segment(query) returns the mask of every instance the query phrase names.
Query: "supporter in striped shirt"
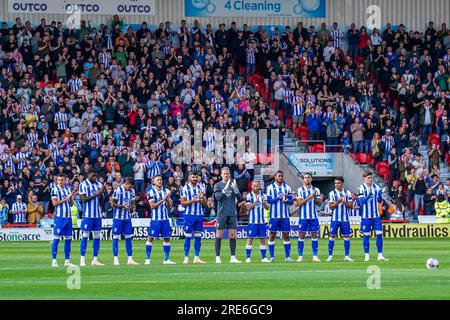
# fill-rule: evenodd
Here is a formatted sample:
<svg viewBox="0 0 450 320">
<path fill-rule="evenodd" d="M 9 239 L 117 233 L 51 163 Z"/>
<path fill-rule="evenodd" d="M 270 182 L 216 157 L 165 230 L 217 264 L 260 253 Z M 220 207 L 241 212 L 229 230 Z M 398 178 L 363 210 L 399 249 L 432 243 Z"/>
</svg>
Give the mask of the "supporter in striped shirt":
<svg viewBox="0 0 450 320">
<path fill-rule="evenodd" d="M 294 96 L 292 98 L 291 103 L 291 107 L 293 119 L 294 128 L 299 126 L 299 125 L 303 124 L 304 121 L 305 107 L 303 98 L 301 94 L 301 90 L 297 89 Z"/>
<path fill-rule="evenodd" d="M 248 44 L 248 47 L 246 51 L 247 55 L 247 62 L 246 75 L 247 77 L 255 73 L 256 57 L 257 52 L 258 54 L 258 49 L 255 42 L 254 41 L 250 41 Z"/>
<path fill-rule="evenodd" d="M 201 240 L 203 228 L 203 220 L 204 216 L 203 209 L 203 205 L 206 206 L 207 200 L 205 194 L 205 188 L 199 182 L 199 175 L 194 171 L 189 172 L 189 181 L 181 190 L 181 204 L 185 209 L 185 233 L 184 250 L 185 256 L 183 264 L 189 264 L 189 253 L 191 244 L 192 234 L 195 238 L 194 243 L 194 264 L 204 264 L 205 262 L 200 259 Z"/>
<path fill-rule="evenodd" d="M 164 166 L 164 165 L 161 161 L 157 160 L 157 154 L 154 152 L 150 154 L 150 159 L 147 164 L 147 178 L 150 180 L 159 175 L 161 175 L 162 171 L 161 171 Z"/>
<path fill-rule="evenodd" d="M 247 195 L 246 200 L 246 206 L 249 211 L 249 219 L 247 231 L 248 237 L 246 247 L 246 263 L 251 263 L 251 255 L 253 239 L 258 237 L 260 240 L 260 250 L 262 259 L 261 262 L 266 263 L 271 261 L 266 258 L 266 245 L 265 240 L 267 236 L 266 224 L 264 215 L 265 209 L 269 209 L 269 205 L 267 201 L 267 197 L 262 191 L 260 187 L 260 181 L 254 180 L 252 183 L 252 192 Z"/>
<path fill-rule="evenodd" d="M 16 198 L 16 201 L 12 206 L 11 212 L 13 216 L 13 223 L 16 224 L 26 224 L 27 220 L 26 219 L 27 211 L 27 207 L 26 203 L 22 202 L 22 197 L 19 193 Z"/>
<path fill-rule="evenodd" d="M 60 131 L 63 131 L 67 129 L 68 127 L 69 118 L 68 114 L 67 114 L 64 106 L 61 106 L 59 111 L 55 114 L 54 121 L 57 125 L 57 129 Z"/>
<path fill-rule="evenodd" d="M 344 37 L 344 33 L 340 30 L 338 28 L 338 23 L 334 22 L 336 23 L 333 23 L 333 28 L 331 32 L 331 38 L 333 41 L 333 47 L 336 48 L 342 48 L 342 40 Z"/>
<path fill-rule="evenodd" d="M 120 265 L 118 258 L 119 240 L 123 234 L 125 238 L 125 245 L 128 258 L 127 265 L 139 265 L 139 263 L 135 262 L 132 257 L 132 239 L 133 233 L 131 217 L 131 213 L 135 208 L 135 192 L 133 189 L 133 181 L 131 178 L 127 178 L 124 184 L 118 186 L 111 198 L 111 205 L 113 208 L 113 224 L 112 228 L 113 240 L 113 247 L 114 265 Z"/>
<path fill-rule="evenodd" d="M 290 83 L 288 83 L 286 87 L 283 90 L 283 115 L 284 121 L 286 120 L 288 116 L 291 112 L 292 105 L 293 101 L 293 97 L 295 96 L 295 90 L 292 89 Z"/>
<path fill-rule="evenodd" d="M 154 238 L 163 238 L 164 260 L 163 264 L 176 264 L 169 259 L 170 251 L 170 245 L 171 227 L 169 221 L 168 210 L 172 207 L 173 203 L 172 199 L 170 198 L 171 194 L 170 190 L 163 187 L 163 180 L 161 175 L 156 175 L 152 181 L 153 187 L 147 192 L 147 197 L 151 210 L 151 219 L 150 226 L 148 230 L 148 238 L 146 244 L 146 259 L 145 264 L 149 266 L 151 259 L 151 255 Z"/>
<path fill-rule="evenodd" d="M 329 193 L 329 197 L 328 197 L 330 209 L 332 210 L 332 214 L 330 232 L 328 247 L 329 255 L 327 262 L 331 262 L 333 258 L 333 252 L 335 240 L 339 230 L 344 239 L 344 246 L 345 256 L 344 261 L 354 261 L 349 257 L 350 247 L 350 242 L 351 232 L 349 218 L 349 209 L 353 209 L 352 193 L 344 188 L 344 179 L 338 176 L 335 180 L 335 189 Z"/>
<path fill-rule="evenodd" d="M 299 221 L 298 256 L 297 262 L 302 262 L 303 258 L 304 240 L 307 232 L 311 233 L 312 242 L 313 262 L 321 262 L 317 256 L 318 250 L 318 240 L 319 224 L 317 212 L 317 204 L 320 205 L 322 201 L 322 197 L 319 189 L 312 186 L 312 175 L 306 172 L 303 176 L 303 185 L 298 190 L 296 196 L 296 206 L 300 207 L 299 212 Z"/>
<path fill-rule="evenodd" d="M 293 204 L 292 189 L 284 181 L 284 175 L 282 171 L 275 172 L 275 182 L 268 187 L 266 191 L 267 200 L 270 205 L 269 237 L 269 242 L 268 242 L 270 257 L 270 261 L 274 263 L 275 236 L 276 237 L 276 232 L 281 231 L 284 242 L 285 256 L 285 262 L 294 262 L 290 257 L 290 253 L 291 245 L 289 237 L 290 227 L 289 215 L 290 216 L 289 206 Z"/>
<path fill-rule="evenodd" d="M 376 243 L 378 254 L 378 261 L 387 261 L 388 259 L 384 258 L 382 253 L 383 247 L 383 240 L 382 236 L 383 230 L 382 224 L 379 212 L 378 203 L 382 201 L 382 195 L 383 191 L 380 187 L 373 183 L 373 177 L 371 171 L 367 171 L 363 173 L 364 183 L 358 187 L 358 205 L 360 206 L 361 224 L 361 232 L 363 235 L 363 244 L 365 256 L 365 262 L 370 260 L 369 252 L 371 231 L 375 231 L 376 237 Z"/>
<path fill-rule="evenodd" d="M 53 235 L 54 237 L 52 247 L 52 267 L 58 267 L 56 257 L 57 259 L 58 246 L 60 241 L 64 236 L 64 244 L 65 262 L 64 266 L 74 266 L 70 262 L 71 245 L 72 237 L 72 226 L 71 207 L 73 204 L 73 198 L 76 192 L 65 186 L 65 178 L 62 174 L 57 177 L 57 185 L 52 188 L 51 195 L 51 200 L 54 207 L 54 224 Z"/>
<path fill-rule="evenodd" d="M 100 202 L 100 196 L 103 192 L 104 188 L 102 184 L 97 179 L 97 175 L 95 172 L 91 172 L 86 180 L 81 183 L 79 187 L 79 194 L 83 203 L 83 219 L 81 223 L 82 238 L 80 244 L 80 266 L 86 266 L 85 257 L 87 247 L 87 243 L 91 232 L 93 232 L 93 257 L 92 266 L 105 266 L 97 260 L 100 247 L 100 239 L 102 227 L 102 220 Z"/>
</svg>

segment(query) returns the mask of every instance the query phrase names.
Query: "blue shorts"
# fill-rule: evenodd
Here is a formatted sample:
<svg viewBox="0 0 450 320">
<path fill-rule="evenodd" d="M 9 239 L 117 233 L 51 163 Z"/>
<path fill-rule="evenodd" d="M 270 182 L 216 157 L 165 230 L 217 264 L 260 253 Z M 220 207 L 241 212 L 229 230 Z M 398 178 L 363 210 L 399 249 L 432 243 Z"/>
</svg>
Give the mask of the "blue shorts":
<svg viewBox="0 0 450 320">
<path fill-rule="evenodd" d="M 361 221 L 361 228 L 360 232 L 363 233 L 374 231 L 383 231 L 382 223 L 380 218 L 364 219 L 364 217 Z"/>
<path fill-rule="evenodd" d="M 185 215 L 185 224 L 184 229 L 185 233 L 191 234 L 194 232 L 202 232 L 203 230 L 203 215 L 198 216 L 194 215 Z"/>
<path fill-rule="evenodd" d="M 290 219 L 288 218 L 271 218 L 269 222 L 269 232 L 275 232 L 279 231 L 286 232 L 290 232 Z"/>
<path fill-rule="evenodd" d="M 318 219 L 302 219 L 300 220 L 299 221 L 299 232 L 309 232 L 307 231 L 314 232 L 318 232 L 320 228 Z"/>
<path fill-rule="evenodd" d="M 83 218 L 81 224 L 81 231 L 86 232 L 97 231 L 101 231 L 102 229 L 102 218 Z"/>
<path fill-rule="evenodd" d="M 54 224 L 53 235 L 56 237 L 72 237 L 72 219 L 70 218 L 59 218 L 57 216 L 54 220 Z"/>
<path fill-rule="evenodd" d="M 248 238 L 266 238 L 267 236 L 267 228 L 265 224 L 249 224 L 247 230 Z"/>
<path fill-rule="evenodd" d="M 123 236 L 130 236 L 133 234 L 132 223 L 131 219 L 123 220 L 119 220 L 113 219 L 112 234 L 115 236 L 125 235 Z"/>
<path fill-rule="evenodd" d="M 330 234 L 331 235 L 335 236 L 338 234 L 338 230 L 340 230 L 340 234 L 343 236 L 347 236 L 351 235 L 351 233 L 350 222 L 331 221 Z"/>
<path fill-rule="evenodd" d="M 150 227 L 148 231 L 148 236 L 154 238 L 170 238 L 171 234 L 171 229 L 170 224 L 168 220 L 158 221 L 153 219 L 150 223 Z"/>
</svg>

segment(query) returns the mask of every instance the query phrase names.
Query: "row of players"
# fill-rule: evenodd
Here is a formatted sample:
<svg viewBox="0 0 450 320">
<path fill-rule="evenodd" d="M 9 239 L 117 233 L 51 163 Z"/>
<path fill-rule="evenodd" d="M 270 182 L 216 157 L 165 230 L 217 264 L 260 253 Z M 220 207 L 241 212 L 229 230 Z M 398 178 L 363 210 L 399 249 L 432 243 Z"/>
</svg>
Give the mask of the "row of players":
<svg viewBox="0 0 450 320">
<path fill-rule="evenodd" d="M 246 205 L 249 211 L 248 238 L 246 246 L 246 262 L 251 262 L 252 239 L 260 239 L 261 262 L 274 262 L 276 232 L 281 231 L 284 242 L 285 262 L 295 262 L 290 256 L 291 246 L 289 237 L 290 225 L 290 205 L 299 207 L 298 263 L 303 261 L 304 241 L 307 232 L 311 232 L 313 261 L 320 262 L 318 256 L 318 238 L 319 224 L 316 206 L 322 201 L 320 190 L 312 185 L 312 175 L 304 174 L 303 185 L 294 193 L 284 181 L 283 172 L 279 171 L 275 174 L 275 181 L 267 188 L 266 193 L 262 192 L 259 181 L 252 181 L 252 191 L 246 196 Z M 377 202 L 381 201 L 382 191 L 380 187 L 373 183 L 371 172 L 364 172 L 364 182 L 358 189 L 358 199 L 353 203 L 351 192 L 344 188 L 344 178 L 335 178 L 335 189 L 329 193 L 329 204 L 332 214 L 330 234 L 328 246 L 329 254 L 327 261 L 332 261 L 334 243 L 339 230 L 344 239 L 345 261 L 353 261 L 350 256 L 350 236 L 349 209 L 359 209 L 361 217 L 361 231 L 363 235 L 364 261 L 369 261 L 370 233 L 375 230 L 378 261 L 388 261 L 382 254 L 383 247 L 382 228 Z M 192 238 L 194 238 L 194 264 L 205 264 L 200 258 L 201 242 L 201 235 L 203 228 L 203 207 L 206 203 L 205 191 L 196 172 L 190 172 L 188 182 L 181 190 L 181 204 L 185 209 L 185 219 L 184 264 L 188 264 Z M 104 190 L 95 173 L 90 173 L 87 179 L 80 184 L 79 193 L 83 202 L 84 211 L 81 226 L 82 235 L 80 247 L 80 266 L 86 266 L 85 256 L 90 233 L 93 232 L 93 255 L 92 266 L 104 266 L 98 259 L 102 224 L 99 197 Z M 222 181 L 218 182 L 214 189 L 214 195 L 218 203 L 218 211 L 216 241 L 216 263 L 221 263 L 220 252 L 224 229 L 228 229 L 231 255 L 230 263 L 242 263 L 235 257 L 236 245 L 236 228 L 237 224 L 235 201 L 241 201 L 242 197 L 234 181 L 230 177 L 230 169 L 225 167 L 221 172 Z M 145 264 L 150 264 L 154 238 L 163 238 L 164 264 L 176 264 L 169 259 L 171 227 L 169 223 L 168 210 L 173 205 L 168 188 L 164 188 L 162 176 L 155 176 L 152 180 L 152 185 L 147 192 L 148 200 L 151 210 L 151 219 L 146 246 L 146 257 Z M 126 179 L 125 183 L 120 186 L 114 191 L 111 202 L 114 212 L 113 226 L 112 228 L 114 265 L 120 265 L 118 257 L 119 239 L 124 236 L 129 265 L 139 265 L 133 259 L 131 213 L 136 205 L 132 179 Z M 56 185 L 52 190 L 51 197 L 55 210 L 52 250 L 52 267 L 58 267 L 57 256 L 59 242 L 64 239 L 65 266 L 71 266 L 70 260 L 72 236 L 71 203 L 75 192 L 64 185 L 65 176 L 58 176 Z M 270 213 L 268 246 L 270 258 L 266 257 L 266 241 L 267 234 L 264 209 L 269 209 Z"/>
</svg>

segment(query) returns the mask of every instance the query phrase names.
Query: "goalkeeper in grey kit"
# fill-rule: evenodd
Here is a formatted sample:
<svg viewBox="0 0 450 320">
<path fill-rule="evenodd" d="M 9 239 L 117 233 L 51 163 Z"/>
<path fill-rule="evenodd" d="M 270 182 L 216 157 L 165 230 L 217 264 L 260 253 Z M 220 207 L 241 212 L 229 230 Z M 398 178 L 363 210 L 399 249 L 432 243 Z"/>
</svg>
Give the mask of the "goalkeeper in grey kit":
<svg viewBox="0 0 450 320">
<path fill-rule="evenodd" d="M 221 173 L 222 181 L 218 182 L 214 187 L 214 196 L 218 203 L 217 208 L 218 215 L 217 220 L 217 226 L 215 247 L 216 253 L 216 263 L 221 263 L 220 253 L 221 247 L 221 241 L 223 237 L 224 229 L 228 230 L 230 245 L 231 256 L 230 263 L 242 263 L 235 257 L 236 245 L 237 213 L 236 208 L 236 204 L 244 199 L 239 191 L 235 180 L 231 179 L 231 173 L 229 167 L 223 167 Z"/>
</svg>

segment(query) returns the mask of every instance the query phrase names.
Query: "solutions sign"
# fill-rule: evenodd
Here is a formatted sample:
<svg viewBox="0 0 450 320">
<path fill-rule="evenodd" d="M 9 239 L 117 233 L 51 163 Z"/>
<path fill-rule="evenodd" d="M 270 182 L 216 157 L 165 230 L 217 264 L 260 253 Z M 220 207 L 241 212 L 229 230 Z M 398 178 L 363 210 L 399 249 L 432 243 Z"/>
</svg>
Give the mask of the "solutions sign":
<svg viewBox="0 0 450 320">
<path fill-rule="evenodd" d="M 321 153 L 312 154 L 300 153 L 291 153 L 287 155 L 292 165 L 296 167 L 301 173 L 309 173 L 313 176 L 322 177 L 334 177 L 333 162 L 333 154 Z"/>
<path fill-rule="evenodd" d="M 49 14 L 69 14 L 78 13 L 82 15 L 87 14 L 116 15 L 122 16 L 129 15 L 142 15 L 151 16 L 156 14 L 155 9 L 155 0 L 68 0 L 64 1 L 60 0 L 54 0 L 50 1 L 44 0 L 26 0 L 22 1 L 18 0 L 8 0 L 9 13 L 26 13 Z"/>
<path fill-rule="evenodd" d="M 210 16 L 223 17 L 290 17 L 325 18 L 325 0 L 239 0 L 185 0 L 185 15 L 189 17 L 206 17 Z"/>
</svg>

